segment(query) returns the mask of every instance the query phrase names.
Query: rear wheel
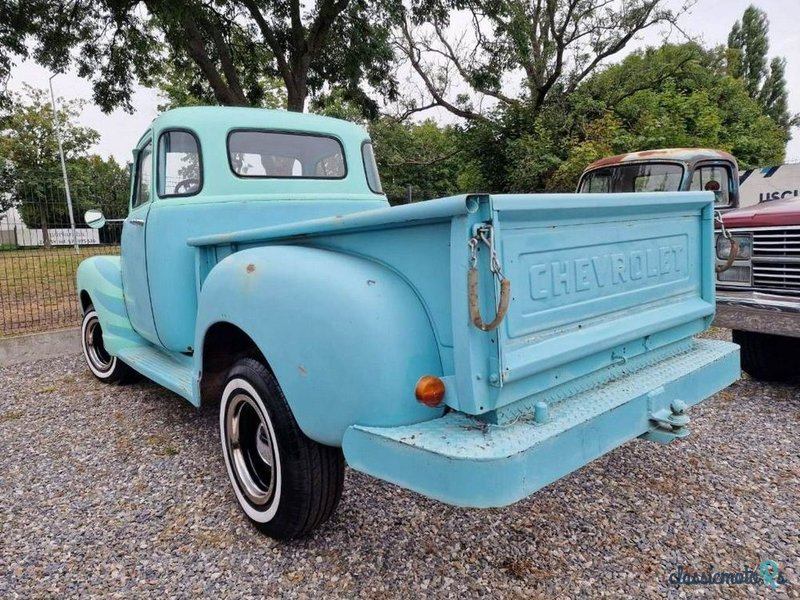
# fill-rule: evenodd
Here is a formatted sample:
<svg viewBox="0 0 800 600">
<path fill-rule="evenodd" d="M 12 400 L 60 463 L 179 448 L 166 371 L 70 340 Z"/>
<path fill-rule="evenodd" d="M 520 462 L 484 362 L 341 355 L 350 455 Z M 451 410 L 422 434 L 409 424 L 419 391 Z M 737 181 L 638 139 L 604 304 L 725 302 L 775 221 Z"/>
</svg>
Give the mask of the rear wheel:
<svg viewBox="0 0 800 600">
<path fill-rule="evenodd" d="M 104 344 L 102 329 L 98 316 L 93 306 L 89 304 L 83 317 L 81 329 L 81 338 L 83 353 L 89 369 L 98 380 L 108 383 L 118 383 L 126 381 L 132 377 L 133 371 L 124 363 L 107 351 Z"/>
<path fill-rule="evenodd" d="M 741 346 L 741 355 L 742 369 L 755 379 L 767 381 L 785 381 L 797 375 L 798 371 L 794 360 L 800 347 L 800 339 L 761 333 L 737 330 L 732 330 L 732 340 Z"/>
<path fill-rule="evenodd" d="M 343 486 L 344 460 L 340 449 L 322 445 L 307 437 L 300 429 L 273 374 L 255 359 L 245 358 L 237 361 L 229 373 L 220 403 L 220 426 L 224 460 L 238 502 L 249 519 L 261 532 L 278 539 L 287 539 L 305 535 L 330 518 L 339 502 Z"/>
</svg>

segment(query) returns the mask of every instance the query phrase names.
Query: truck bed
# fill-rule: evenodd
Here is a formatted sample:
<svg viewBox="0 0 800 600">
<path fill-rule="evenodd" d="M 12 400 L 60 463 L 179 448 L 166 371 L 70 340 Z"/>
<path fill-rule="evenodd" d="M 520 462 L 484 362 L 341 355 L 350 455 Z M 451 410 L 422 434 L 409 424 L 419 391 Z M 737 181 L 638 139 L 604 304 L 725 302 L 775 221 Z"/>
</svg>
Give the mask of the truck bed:
<svg viewBox="0 0 800 600">
<path fill-rule="evenodd" d="M 435 332 L 448 388 L 447 406 L 500 421 L 531 407 L 518 403 L 532 395 L 571 382 L 580 387 L 602 381 L 606 370 L 613 365 L 647 363 L 648 354 L 703 331 L 714 314 L 712 238 L 712 194 L 684 193 L 666 194 L 582 195 L 576 194 L 459 196 L 416 204 L 192 239 L 189 243 L 198 249 L 198 287 L 202 288 L 204 277 L 219 261 L 240 250 L 265 245 L 299 245 L 341 252 L 383 264 L 406 280 L 425 306 Z M 511 282 L 512 296 L 508 314 L 496 331 L 484 332 L 469 324 L 467 274 L 470 264 L 468 243 L 476 228 L 487 223 L 493 224 L 496 248 L 504 274 Z M 487 248 L 480 249 L 478 264 L 483 315 L 491 315 L 496 309 L 500 287 L 490 274 Z"/>
</svg>

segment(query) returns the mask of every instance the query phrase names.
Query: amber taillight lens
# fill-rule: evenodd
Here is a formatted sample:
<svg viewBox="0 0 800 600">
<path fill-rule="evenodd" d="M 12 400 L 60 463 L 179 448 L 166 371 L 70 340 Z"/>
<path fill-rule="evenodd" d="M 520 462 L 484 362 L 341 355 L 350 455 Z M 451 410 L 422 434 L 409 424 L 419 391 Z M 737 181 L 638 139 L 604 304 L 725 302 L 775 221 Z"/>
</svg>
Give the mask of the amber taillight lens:
<svg viewBox="0 0 800 600">
<path fill-rule="evenodd" d="M 419 402 L 429 407 L 438 407 L 442 402 L 445 395 L 445 385 L 443 381 L 436 376 L 427 375 L 420 378 L 416 385 L 415 392 L 416 397 Z"/>
</svg>

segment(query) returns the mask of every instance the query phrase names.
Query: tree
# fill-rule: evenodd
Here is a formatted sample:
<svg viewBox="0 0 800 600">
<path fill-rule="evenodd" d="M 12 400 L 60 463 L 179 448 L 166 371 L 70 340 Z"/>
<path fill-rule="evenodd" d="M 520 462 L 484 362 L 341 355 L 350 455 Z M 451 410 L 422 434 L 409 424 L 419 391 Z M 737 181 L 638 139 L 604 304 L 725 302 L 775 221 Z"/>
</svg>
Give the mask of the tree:
<svg viewBox="0 0 800 600">
<path fill-rule="evenodd" d="M 217 103 L 214 93 L 207 81 L 191 60 L 177 56 L 173 56 L 164 62 L 148 79 L 148 85 L 159 89 L 165 103 L 158 105 L 158 110 L 164 111 L 177 107 L 213 105 Z M 278 109 L 286 106 L 287 96 L 281 79 L 262 77 L 258 82 L 258 93 L 253 95 L 252 105 L 264 108 Z"/>
<path fill-rule="evenodd" d="M 468 121 L 458 145 L 464 149 L 464 160 L 479 173 L 483 188 L 495 192 L 573 191 L 583 169 L 594 160 L 614 154 L 655 148 L 704 146 L 732 151 L 744 168 L 782 162 L 786 143 L 781 129 L 748 94 L 743 82 L 725 73 L 726 63 L 722 50 L 706 50 L 695 42 L 651 48 L 630 54 L 621 62 L 596 71 L 569 94 L 553 95 L 537 114 L 529 105 L 499 105 L 488 118 Z"/>
<path fill-rule="evenodd" d="M 419 123 L 403 123 L 390 118 L 383 118 L 371 122 L 369 127 L 384 190 L 391 203 L 396 204 L 407 201 L 409 192 L 412 200 L 421 200 L 479 190 L 483 184 L 475 164 L 469 158 L 463 145 L 464 135 L 456 126 L 439 127 L 432 119 Z"/>
<path fill-rule="evenodd" d="M 13 208 L 15 203 L 15 194 L 13 193 L 16 183 L 14 176 L 14 172 L 13 165 L 7 160 L 0 157 L 0 223 L 7 216 L 6 213 L 9 209 Z"/>
<path fill-rule="evenodd" d="M 129 205 L 130 182 L 128 169 L 121 166 L 112 158 L 104 159 L 98 155 L 95 154 L 76 158 L 66 165 L 72 192 L 72 198 L 77 218 L 90 208 L 99 208 L 107 219 L 121 219 L 127 217 Z"/>
<path fill-rule="evenodd" d="M 165 61 L 192 69 L 191 78 L 219 104 L 238 106 L 260 105 L 266 91 L 264 83 L 279 78 L 285 87 L 287 109 L 303 111 L 309 94 L 319 92 L 328 86 L 341 88 L 367 111 L 375 112 L 377 106 L 362 87 L 364 83 L 392 97 L 396 92 L 391 70 L 392 52 L 388 43 L 393 3 L 374 0 L 316 0 L 307 8 L 297 0 L 235 0 L 208 2 L 197 0 L 60 0 L 47 3 L 48 18 L 38 20 L 36 34 L 40 47 L 48 49 L 37 54 L 41 62 L 56 70 L 64 69 L 74 53 L 79 73 L 93 82 L 95 102 L 107 111 L 119 106 L 131 109 L 129 101 L 134 81 L 146 82 L 158 77 Z"/>
<path fill-rule="evenodd" d="M 593 100 L 583 104 L 583 115 L 575 117 L 582 127 L 570 141 L 566 156 L 547 181 L 547 188 L 562 190 L 573 189 L 582 170 L 592 161 L 612 154 L 666 147 L 708 147 L 726 150 L 735 155 L 741 168 L 781 163 L 784 157 L 785 145 L 782 128 L 772 120 L 759 103 L 750 97 L 744 81 L 727 74 L 717 52 L 706 50 L 694 43 L 653 48 L 634 53 L 621 62 L 593 76 L 578 93 Z"/>
<path fill-rule="evenodd" d="M 791 138 L 790 131 L 792 127 L 800 124 L 800 115 L 792 115 L 788 108 L 788 93 L 785 75 L 786 59 L 774 57 L 770 64 L 770 70 L 759 93 L 758 99 L 764 108 L 766 113 L 784 130 L 787 141 Z"/>
<path fill-rule="evenodd" d="M 747 90 L 751 97 L 757 98 L 763 81 L 767 73 L 767 54 L 769 49 L 768 34 L 769 23 L 765 12 L 751 4 L 745 11 L 741 21 L 736 21 L 728 37 L 728 48 L 735 51 L 731 53 L 730 58 L 731 62 L 730 71 L 732 75 L 743 79 Z"/>
<path fill-rule="evenodd" d="M 13 0 L 4 0 L 0 5 L 0 109 L 8 109 L 11 100 L 6 88 L 6 83 L 9 78 L 14 56 L 27 57 L 29 53 L 25 38 L 34 31 L 37 14 L 41 8 L 37 0 L 30 3 Z"/>
<path fill-rule="evenodd" d="M 0 190 L 19 211 L 25 223 L 29 226 L 38 225 L 42 228 L 45 247 L 50 245 L 48 230 L 51 224 L 63 225 L 68 222 L 65 202 L 61 192 L 62 188 L 58 145 L 51 106 L 45 91 L 26 86 L 25 96 L 15 95 L 11 97 L 12 106 L 9 115 L 0 122 L 0 159 L 11 166 L 13 176 L 4 180 L 4 188 Z M 89 147 L 96 142 L 99 136 L 94 130 L 76 125 L 75 121 L 84 102 L 59 100 L 61 107 L 58 113 L 65 159 L 71 161 L 85 154 Z"/>
<path fill-rule="evenodd" d="M 751 4 L 745 11 L 741 20 L 735 22 L 728 37 L 727 51 L 728 73 L 734 77 L 742 80 L 750 97 L 761 103 L 767 115 L 782 127 L 787 142 L 791 137 L 791 127 L 800 123 L 800 115 L 791 115 L 788 109 L 788 94 L 785 78 L 785 59 L 775 57 L 768 65 L 769 39 L 768 41 L 769 23 L 765 12 Z"/>
<path fill-rule="evenodd" d="M 480 0 L 431 0 L 416 3 L 412 19 L 403 20 L 395 43 L 401 55 L 421 81 L 422 97 L 407 102 L 398 110 L 402 116 L 439 106 L 464 119 L 485 119 L 496 112 L 473 103 L 472 98 L 463 91 L 470 90 L 482 99 L 490 99 L 489 107 L 496 104 L 506 108 L 525 103 L 536 115 L 553 95 L 569 95 L 606 60 L 623 50 L 637 33 L 658 23 L 675 23 L 675 13 L 663 7 L 664 0 L 631 0 L 619 4 L 603 0 L 498 0 L 491 2 Z M 469 16 L 468 32 L 454 38 L 449 29 L 453 11 Z M 509 92 L 508 79 L 522 72 L 522 84 L 519 93 Z"/>
</svg>

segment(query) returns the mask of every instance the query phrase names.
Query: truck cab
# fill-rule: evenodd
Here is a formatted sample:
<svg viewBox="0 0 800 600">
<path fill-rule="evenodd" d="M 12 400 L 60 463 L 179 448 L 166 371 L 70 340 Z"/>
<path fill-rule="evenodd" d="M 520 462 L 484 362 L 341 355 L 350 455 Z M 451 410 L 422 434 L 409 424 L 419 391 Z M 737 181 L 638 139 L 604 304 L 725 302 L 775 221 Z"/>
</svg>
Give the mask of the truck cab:
<svg viewBox="0 0 800 600">
<path fill-rule="evenodd" d="M 582 174 L 577 189 L 578 193 L 605 193 L 707 191 L 713 192 L 715 209 L 723 211 L 739 207 L 739 180 L 737 162 L 733 156 L 724 151 L 699 148 L 672 148 L 640 151 L 612 156 L 595 161 L 586 168 Z"/>
<path fill-rule="evenodd" d="M 714 316 L 713 245 L 714 195 L 706 191 L 619 194 L 462 195 L 391 208 L 382 193 L 369 136 L 360 125 L 319 116 L 246 108 L 196 107 L 169 111 L 158 117 L 135 145 L 129 213 L 123 224 L 121 256 L 94 256 L 80 263 L 76 280 L 82 309 L 82 347 L 89 370 L 103 383 L 122 383 L 138 373 L 194 404 L 218 403 L 222 456 L 236 501 L 252 525 L 280 540 L 306 534 L 332 516 L 342 491 L 345 465 L 453 505 L 483 508 L 510 505 L 635 437 L 665 444 L 689 435 L 689 408 L 737 379 L 740 370 L 737 345 L 694 337 L 709 326 Z M 101 228 L 105 220 L 99 211 L 88 211 L 87 224 Z"/>
</svg>

